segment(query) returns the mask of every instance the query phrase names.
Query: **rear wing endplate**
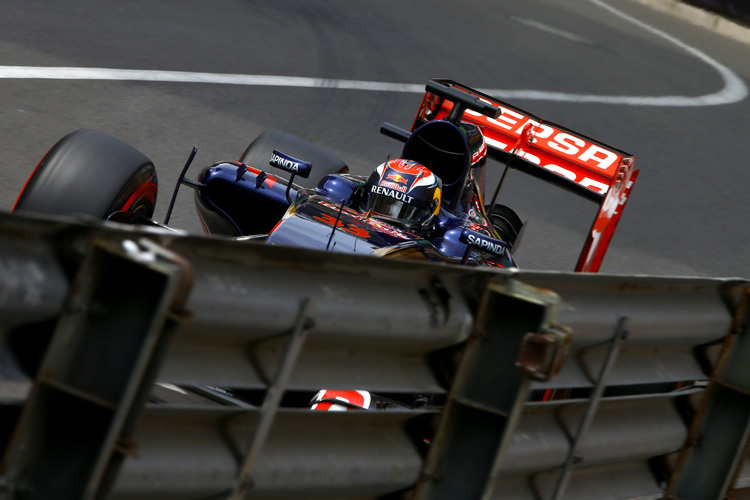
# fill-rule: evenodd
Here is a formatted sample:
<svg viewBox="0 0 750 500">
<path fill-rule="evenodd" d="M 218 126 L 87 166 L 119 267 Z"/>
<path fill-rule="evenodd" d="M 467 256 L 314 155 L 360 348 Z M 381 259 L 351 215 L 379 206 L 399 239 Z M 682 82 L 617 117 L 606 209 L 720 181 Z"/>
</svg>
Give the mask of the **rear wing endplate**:
<svg viewBox="0 0 750 500">
<path fill-rule="evenodd" d="M 598 204 L 599 208 L 578 260 L 575 270 L 581 272 L 594 272 L 598 271 L 626 204 L 639 171 L 634 169 L 635 157 L 627 153 L 553 123 L 543 121 L 536 116 L 486 94 L 450 80 L 434 79 L 436 83 L 467 93 L 484 101 L 501 110 L 501 116 L 493 118 L 469 109 L 465 110 L 462 120 L 477 124 L 482 130 L 487 144 L 489 156 L 512 168 L 554 184 Z M 449 100 L 426 91 L 411 131 L 429 121 L 448 117 L 454 104 Z"/>
</svg>

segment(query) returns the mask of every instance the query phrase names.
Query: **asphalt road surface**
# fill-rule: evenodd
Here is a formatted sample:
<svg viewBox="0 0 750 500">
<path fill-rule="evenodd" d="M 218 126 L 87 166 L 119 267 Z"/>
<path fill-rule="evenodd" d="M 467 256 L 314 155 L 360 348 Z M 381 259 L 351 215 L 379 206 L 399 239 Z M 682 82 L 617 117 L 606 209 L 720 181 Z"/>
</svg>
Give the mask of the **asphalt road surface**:
<svg viewBox="0 0 750 500">
<path fill-rule="evenodd" d="M 750 81 L 750 47 L 629 0 L 528 0 L 524 2 L 454 1 L 408 2 L 399 1 L 299 0 L 133 0 L 128 2 L 4 0 L 0 26 L 0 209 L 9 211 L 32 169 L 51 145 L 74 129 L 89 128 L 109 133 L 140 149 L 155 162 L 162 187 L 156 217 L 163 218 L 177 176 L 194 143 L 199 149 L 191 174 L 195 175 L 201 166 L 220 160 L 235 160 L 251 140 L 265 129 L 283 130 L 323 146 L 344 159 L 356 173 L 365 173 L 400 151 L 399 144 L 377 132 L 383 120 L 409 128 L 421 95 L 413 91 L 432 77 L 447 77 L 484 90 L 531 112 L 636 155 L 641 174 L 602 269 L 605 273 L 750 277 L 750 198 L 750 103 L 745 82 Z M 513 171 L 500 199 L 513 207 L 530 223 L 517 257 L 522 268 L 572 270 L 595 210 L 589 203 Z M 180 194 L 171 224 L 195 233 L 201 231 L 189 191 Z"/>
</svg>

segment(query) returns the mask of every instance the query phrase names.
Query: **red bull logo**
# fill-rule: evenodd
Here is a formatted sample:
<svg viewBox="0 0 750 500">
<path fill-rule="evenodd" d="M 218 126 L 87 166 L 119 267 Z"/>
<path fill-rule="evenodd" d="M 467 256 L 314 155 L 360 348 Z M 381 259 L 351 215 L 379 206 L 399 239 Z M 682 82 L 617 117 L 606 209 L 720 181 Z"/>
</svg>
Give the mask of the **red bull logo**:
<svg viewBox="0 0 750 500">
<path fill-rule="evenodd" d="M 407 184 L 408 180 L 401 175 L 396 173 L 397 174 L 391 174 L 387 175 L 386 179 L 389 180 L 402 184 Z"/>
</svg>

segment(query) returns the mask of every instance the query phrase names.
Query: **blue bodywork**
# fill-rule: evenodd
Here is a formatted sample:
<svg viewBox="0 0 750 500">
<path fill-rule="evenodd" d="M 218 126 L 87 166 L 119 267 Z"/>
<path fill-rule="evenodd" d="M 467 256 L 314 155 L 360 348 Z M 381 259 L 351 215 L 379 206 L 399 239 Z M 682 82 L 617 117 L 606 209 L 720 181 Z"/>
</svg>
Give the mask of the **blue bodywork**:
<svg viewBox="0 0 750 500">
<path fill-rule="evenodd" d="M 298 246 L 312 249 L 383 256 L 403 257 L 458 264 L 511 267 L 516 266 L 508 251 L 498 256 L 461 241 L 464 232 L 469 226 L 493 240 L 489 222 L 483 227 L 470 221 L 470 210 L 478 208 L 458 206 L 454 213 L 442 208 L 434 228 L 427 234 L 415 234 L 367 215 L 357 206 L 364 178 L 348 175 L 330 175 L 325 177 L 314 190 L 299 188 L 293 185 L 289 190 L 290 204 L 287 198 L 287 182 L 269 173 L 235 162 L 213 164 L 203 169 L 197 180 L 202 186 L 195 194 L 198 212 L 207 232 L 232 236 L 266 235 L 267 244 Z"/>
<path fill-rule="evenodd" d="M 262 170 L 264 165 L 247 165 L 241 162 L 218 163 L 203 169 L 194 184 L 197 209 L 206 232 L 238 237 L 256 235 L 273 245 L 288 245 L 320 250 L 419 259 L 456 264 L 515 267 L 509 249 L 513 241 L 504 242 L 486 214 L 481 197 L 486 145 L 478 128 L 460 121 L 463 111 L 468 108 L 496 117 L 501 111 L 474 97 L 445 90 L 457 104 L 448 119 L 423 122 L 412 133 L 388 124 L 380 131 L 405 142 L 400 158 L 414 161 L 426 167 L 442 181 L 442 204 L 434 223 L 421 232 L 415 233 L 370 215 L 364 205 L 362 193 L 366 178 L 341 173 L 326 176 L 326 164 L 333 165 L 317 147 L 298 139 L 276 134 L 270 152 L 256 145 L 268 146 L 267 141 L 253 142 L 242 156 L 258 163 L 264 162 L 293 174 L 288 181 Z M 311 156 L 322 159 L 321 179 L 309 178 L 312 188 L 302 188 L 295 183 L 295 175 L 315 176 L 315 166 Z"/>
</svg>

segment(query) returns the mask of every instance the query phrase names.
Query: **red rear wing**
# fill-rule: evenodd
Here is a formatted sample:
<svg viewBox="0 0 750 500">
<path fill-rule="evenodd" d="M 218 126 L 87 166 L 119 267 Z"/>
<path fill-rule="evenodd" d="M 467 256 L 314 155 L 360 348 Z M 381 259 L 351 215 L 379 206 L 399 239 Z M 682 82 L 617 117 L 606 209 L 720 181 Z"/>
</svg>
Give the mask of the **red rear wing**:
<svg viewBox="0 0 750 500">
<path fill-rule="evenodd" d="M 539 118 L 507 103 L 450 80 L 435 80 L 440 83 L 462 91 L 479 98 L 500 109 L 502 113 L 497 120 L 468 109 L 464 112 L 463 121 L 475 123 L 482 129 L 490 156 L 505 163 L 510 168 L 519 170 L 557 185 L 597 203 L 599 209 L 574 270 L 582 272 L 597 272 L 600 266 L 625 206 L 639 171 L 634 169 L 635 157 L 559 125 L 549 122 L 544 122 Z M 446 118 L 454 104 L 436 95 L 426 92 L 419 109 L 412 130 L 426 121 Z"/>
</svg>

